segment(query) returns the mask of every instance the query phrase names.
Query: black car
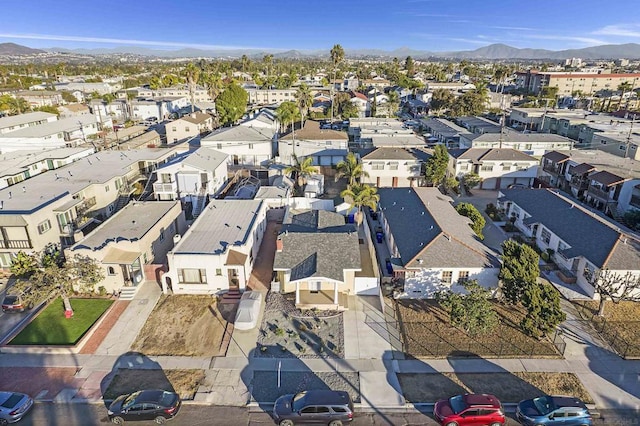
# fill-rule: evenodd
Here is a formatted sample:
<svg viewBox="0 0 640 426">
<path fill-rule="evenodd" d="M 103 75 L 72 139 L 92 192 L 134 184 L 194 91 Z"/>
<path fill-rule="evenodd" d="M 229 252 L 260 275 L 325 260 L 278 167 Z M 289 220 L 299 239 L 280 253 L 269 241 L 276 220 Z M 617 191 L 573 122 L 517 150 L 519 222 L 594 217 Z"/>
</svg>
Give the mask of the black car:
<svg viewBox="0 0 640 426">
<path fill-rule="evenodd" d="M 108 414 L 110 421 L 115 424 L 122 424 L 126 421 L 147 420 L 153 420 L 158 424 L 162 424 L 168 419 L 175 417 L 179 410 L 181 403 L 178 393 L 161 390 L 142 390 L 131 394 L 122 395 L 115 399 L 109 407 Z"/>
<path fill-rule="evenodd" d="M 290 394 L 279 397 L 274 404 L 273 414 L 276 421 L 280 426 L 293 426 L 297 424 L 321 424 L 333 426 L 340 426 L 353 420 L 353 403 L 348 393 L 344 391 L 322 390 L 311 390 L 295 394 Z"/>
</svg>

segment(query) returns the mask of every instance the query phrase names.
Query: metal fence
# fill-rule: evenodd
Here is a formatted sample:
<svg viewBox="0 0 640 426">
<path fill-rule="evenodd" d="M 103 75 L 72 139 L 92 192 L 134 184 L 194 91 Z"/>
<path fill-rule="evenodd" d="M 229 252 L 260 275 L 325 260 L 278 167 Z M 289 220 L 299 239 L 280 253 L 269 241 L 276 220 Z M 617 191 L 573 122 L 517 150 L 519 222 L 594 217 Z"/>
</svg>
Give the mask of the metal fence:
<svg viewBox="0 0 640 426">
<path fill-rule="evenodd" d="M 600 316 L 596 312 L 581 305 L 576 305 L 576 308 L 579 312 L 582 318 L 590 324 L 593 328 L 610 346 L 620 357 L 627 359 L 640 359 L 640 332 L 637 331 L 640 329 L 640 321 L 612 321 Z M 629 336 L 634 335 L 635 339 Z M 634 332 L 629 333 L 630 329 Z"/>
</svg>

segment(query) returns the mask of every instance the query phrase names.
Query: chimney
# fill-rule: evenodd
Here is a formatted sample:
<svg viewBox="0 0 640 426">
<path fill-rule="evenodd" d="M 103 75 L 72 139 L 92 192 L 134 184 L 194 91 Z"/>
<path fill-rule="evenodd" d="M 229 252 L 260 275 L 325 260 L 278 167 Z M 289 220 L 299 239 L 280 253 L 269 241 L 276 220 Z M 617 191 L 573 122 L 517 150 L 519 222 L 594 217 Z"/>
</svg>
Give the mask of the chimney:
<svg viewBox="0 0 640 426">
<path fill-rule="evenodd" d="M 276 242 L 276 251 L 278 252 L 282 252 L 283 250 L 283 241 L 281 239 L 277 239 Z"/>
</svg>

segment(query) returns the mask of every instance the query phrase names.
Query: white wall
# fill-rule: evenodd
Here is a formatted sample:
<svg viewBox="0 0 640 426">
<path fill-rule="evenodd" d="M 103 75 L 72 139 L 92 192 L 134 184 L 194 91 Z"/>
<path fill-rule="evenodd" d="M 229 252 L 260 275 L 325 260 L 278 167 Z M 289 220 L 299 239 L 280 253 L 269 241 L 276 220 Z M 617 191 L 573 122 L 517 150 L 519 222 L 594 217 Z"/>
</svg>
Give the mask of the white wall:
<svg viewBox="0 0 640 426">
<path fill-rule="evenodd" d="M 486 288 L 497 288 L 498 284 L 498 276 L 500 269 L 496 268 L 434 268 L 417 270 L 413 277 L 405 278 L 404 293 L 399 296 L 402 298 L 433 298 L 435 293 L 439 291 L 449 290 L 455 292 L 465 292 L 464 288 L 456 284 L 461 271 L 469 271 L 469 280 L 477 280 L 480 285 Z M 441 281 L 443 271 L 452 271 L 452 284 L 446 284 Z"/>
<path fill-rule="evenodd" d="M 205 146 L 225 153 L 229 155 L 228 164 L 233 164 L 237 161 L 238 164 L 247 165 L 266 165 L 273 157 L 272 141 L 256 142 L 207 142 L 204 138 L 201 142 L 201 146 Z"/>
</svg>

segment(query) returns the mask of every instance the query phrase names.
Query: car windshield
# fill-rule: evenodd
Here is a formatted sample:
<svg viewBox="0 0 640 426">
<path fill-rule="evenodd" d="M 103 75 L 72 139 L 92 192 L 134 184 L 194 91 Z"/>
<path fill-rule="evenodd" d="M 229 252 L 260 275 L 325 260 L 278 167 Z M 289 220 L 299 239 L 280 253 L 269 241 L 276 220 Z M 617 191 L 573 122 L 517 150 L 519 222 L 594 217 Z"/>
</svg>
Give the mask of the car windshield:
<svg viewBox="0 0 640 426">
<path fill-rule="evenodd" d="M 170 407 L 171 406 L 175 403 L 176 399 L 176 394 L 172 392 L 170 392 L 164 391 L 160 399 L 160 404 L 166 407 Z"/>
<path fill-rule="evenodd" d="M 306 392 L 302 392 L 297 394 L 292 398 L 292 404 L 291 402 L 292 410 L 293 411 L 298 411 L 303 408 L 304 404 L 303 399 L 306 394 Z"/>
<path fill-rule="evenodd" d="M 461 412 L 467 408 L 467 406 L 463 399 L 463 395 L 459 395 L 457 396 L 451 397 L 449 400 L 450 405 L 452 409 L 456 414 Z"/>
<path fill-rule="evenodd" d="M 1 407 L 8 408 L 14 408 L 23 398 L 23 394 L 13 393 L 9 398 L 2 403 Z"/>
<path fill-rule="evenodd" d="M 12 305 L 16 303 L 18 299 L 18 296 L 14 295 L 7 295 L 4 299 L 3 304 L 8 305 Z"/>
<path fill-rule="evenodd" d="M 543 397 L 534 398 L 532 402 L 541 415 L 546 415 L 556 409 L 551 398 L 547 396 L 541 396 Z"/>
<path fill-rule="evenodd" d="M 122 407 L 125 408 L 126 408 L 134 404 L 136 399 L 140 394 L 142 392 L 138 391 L 129 395 L 123 402 Z"/>
</svg>

